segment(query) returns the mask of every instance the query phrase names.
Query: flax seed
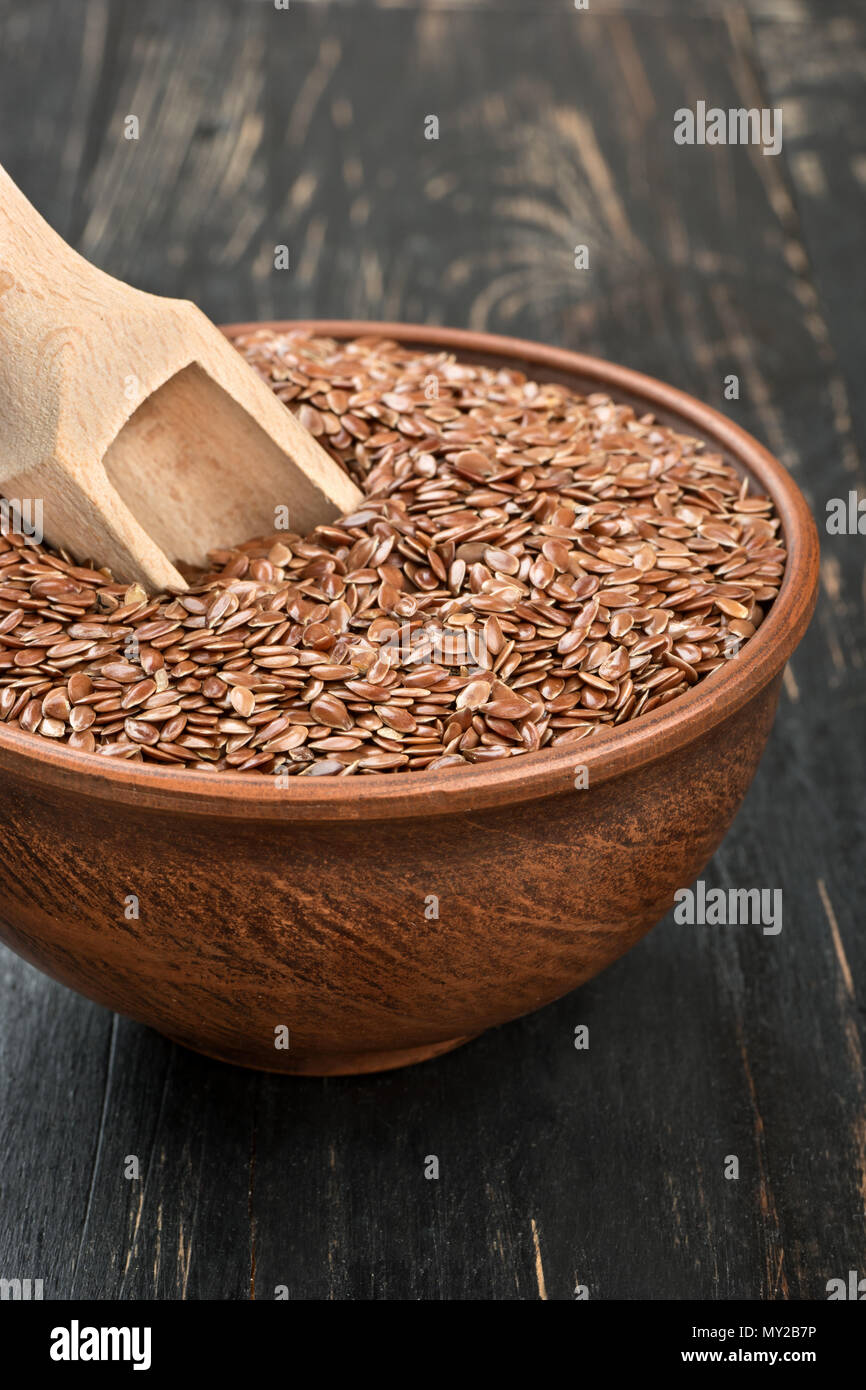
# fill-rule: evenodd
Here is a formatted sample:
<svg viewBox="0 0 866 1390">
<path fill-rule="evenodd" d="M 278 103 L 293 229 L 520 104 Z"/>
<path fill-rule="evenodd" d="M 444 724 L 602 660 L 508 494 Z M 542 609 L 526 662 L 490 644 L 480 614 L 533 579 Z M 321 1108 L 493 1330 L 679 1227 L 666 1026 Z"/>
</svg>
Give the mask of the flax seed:
<svg viewBox="0 0 866 1390">
<path fill-rule="evenodd" d="M 370 336 L 351 342 L 256 330 L 237 341 L 240 351 L 367 495 L 359 510 L 304 537 L 285 531 L 214 552 L 183 595 L 152 595 L 22 537 L 0 532 L 0 722 L 92 754 L 206 770 L 330 777 L 449 769 L 579 742 L 670 702 L 722 667 L 733 649 L 753 636 L 781 583 L 786 554 L 772 505 L 706 446 L 598 393 L 585 398 L 561 385 L 529 381 L 516 369 L 477 366 Z M 438 398 L 427 399 L 429 378 L 438 381 Z"/>
</svg>

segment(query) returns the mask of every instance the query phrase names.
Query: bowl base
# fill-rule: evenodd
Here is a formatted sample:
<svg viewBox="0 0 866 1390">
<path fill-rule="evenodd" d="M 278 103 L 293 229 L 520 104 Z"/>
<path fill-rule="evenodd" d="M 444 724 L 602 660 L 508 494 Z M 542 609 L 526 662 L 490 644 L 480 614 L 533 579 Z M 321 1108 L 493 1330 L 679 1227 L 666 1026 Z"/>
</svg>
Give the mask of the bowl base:
<svg viewBox="0 0 866 1390">
<path fill-rule="evenodd" d="M 473 1040 L 479 1034 L 473 1034 L 403 1050 L 364 1051 L 314 1054 L 293 1060 L 287 1052 L 286 1060 L 278 1065 L 264 1065 L 257 1060 L 247 1060 L 239 1055 L 231 1055 L 193 1045 L 183 1039 L 169 1034 L 163 1034 L 171 1041 L 189 1050 L 223 1063 L 275 1074 L 306 1076 L 337 1076 L 381 1072 L 404 1067 L 436 1058 Z"/>
</svg>

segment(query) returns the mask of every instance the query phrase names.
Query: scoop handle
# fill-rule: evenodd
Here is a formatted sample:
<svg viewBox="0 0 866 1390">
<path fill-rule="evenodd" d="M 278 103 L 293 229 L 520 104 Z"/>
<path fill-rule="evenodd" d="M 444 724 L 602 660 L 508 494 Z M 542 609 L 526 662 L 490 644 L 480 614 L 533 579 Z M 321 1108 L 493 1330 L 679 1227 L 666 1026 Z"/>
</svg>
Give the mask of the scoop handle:
<svg viewBox="0 0 866 1390">
<path fill-rule="evenodd" d="M 137 358 L 122 350 L 124 321 L 152 325 L 155 298 L 120 283 L 88 263 L 52 229 L 0 165 L 0 491 L 14 506 L 9 510 L 18 525 L 24 515 L 37 541 L 43 536 L 31 526 L 35 515 L 44 519 L 48 538 L 63 546 L 71 545 L 79 557 L 95 557 L 132 577 L 150 577 L 182 590 L 182 577 L 137 522 L 110 485 L 102 461 L 107 447 L 152 386 L 137 382 L 130 393 L 119 376 L 123 364 Z"/>
<path fill-rule="evenodd" d="M 0 166 L 0 490 L 9 500 L 44 502 L 45 538 L 79 558 L 99 557 L 116 575 L 161 587 L 185 587 L 167 553 L 201 564 L 211 548 L 229 541 L 235 524 L 241 537 L 273 529 L 274 502 L 291 502 L 293 522 L 302 532 L 354 509 L 362 497 L 356 486 L 203 313 L 190 302 L 159 297 L 131 287 L 89 264 L 53 231 Z"/>
<path fill-rule="evenodd" d="M 83 454 L 98 459 L 146 391 L 125 392 L 125 381 L 116 379 L 124 323 L 132 316 L 151 323 L 157 299 L 119 282 L 87 262 L 50 227 L 0 165 L 0 483 L 37 467 L 68 439 L 78 441 Z"/>
<path fill-rule="evenodd" d="M 3 312 L 0 318 L 0 332 L 6 342 L 13 333 L 23 343 L 21 335 L 31 328 L 38 331 L 42 325 L 51 326 L 57 313 L 62 313 L 63 299 L 62 283 L 68 275 L 85 280 L 100 274 L 72 249 L 35 209 L 5 169 L 0 164 L 0 293 Z M 9 313 L 8 291 L 28 289 L 27 300 L 18 300 L 18 312 Z M 26 304 L 26 313 L 19 312 Z"/>
</svg>

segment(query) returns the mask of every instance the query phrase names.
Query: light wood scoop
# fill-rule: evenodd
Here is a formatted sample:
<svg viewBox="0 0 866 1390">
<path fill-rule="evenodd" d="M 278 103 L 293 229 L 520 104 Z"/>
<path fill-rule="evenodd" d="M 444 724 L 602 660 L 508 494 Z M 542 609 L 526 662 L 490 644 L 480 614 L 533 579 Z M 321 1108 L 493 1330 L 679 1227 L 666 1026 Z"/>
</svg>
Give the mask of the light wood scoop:
<svg viewBox="0 0 866 1390">
<path fill-rule="evenodd" d="M 277 507 L 288 508 L 289 529 L 303 533 L 358 506 L 361 492 L 201 311 L 190 302 L 157 297 L 125 285 L 87 263 L 50 228 L 0 166 L 0 493 L 10 500 L 42 502 L 44 538 L 80 560 L 109 566 L 117 579 L 183 591 L 187 586 L 172 561 L 203 565 L 208 551 L 277 530 Z"/>
</svg>

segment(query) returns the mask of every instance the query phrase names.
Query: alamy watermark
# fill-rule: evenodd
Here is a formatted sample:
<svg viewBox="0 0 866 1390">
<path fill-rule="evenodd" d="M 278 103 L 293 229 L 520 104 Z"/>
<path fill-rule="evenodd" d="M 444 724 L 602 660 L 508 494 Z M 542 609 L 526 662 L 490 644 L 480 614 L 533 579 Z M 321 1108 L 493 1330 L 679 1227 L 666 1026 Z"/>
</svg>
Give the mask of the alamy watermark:
<svg viewBox="0 0 866 1390">
<path fill-rule="evenodd" d="M 699 99 L 694 110 L 680 107 L 674 114 L 674 141 L 679 145 L 761 145 L 763 155 L 778 155 L 782 148 L 783 113 L 781 108 L 729 108 L 708 107 L 705 101 Z"/>
<path fill-rule="evenodd" d="M 12 1279 L 0 1278 L 0 1301 L 19 1301 L 42 1300 L 44 1283 L 43 1279 L 18 1278 Z"/>
<path fill-rule="evenodd" d="M 829 535 L 866 535 L 866 497 L 860 498 L 855 490 L 850 490 L 846 498 L 832 498 L 826 502 L 826 530 Z"/>
<path fill-rule="evenodd" d="M 77 1319 L 73 1319 L 69 1326 L 56 1326 L 51 1332 L 50 1358 L 55 1361 L 118 1361 L 131 1362 L 134 1371 L 147 1370 L 151 1365 L 151 1344 L 152 1332 L 150 1327 L 109 1327 L 81 1326 Z"/>
<path fill-rule="evenodd" d="M 827 1281 L 826 1288 L 828 1301 L 850 1300 L 855 1301 L 866 1301 L 866 1278 L 860 1278 L 857 1270 L 849 1270 L 847 1280 L 840 1277 L 832 1278 Z"/>
<path fill-rule="evenodd" d="M 483 630 L 445 627 L 432 622 L 419 626 L 404 622 L 384 637 L 380 644 L 381 653 L 387 653 L 391 664 L 409 665 L 433 663 L 441 665 L 487 669 L 487 644 Z"/>
<path fill-rule="evenodd" d="M 31 539 L 37 544 L 41 544 L 44 538 L 43 515 L 43 499 L 12 499 L 0 498 L 0 534 L 13 534 Z"/>
<path fill-rule="evenodd" d="M 783 923 L 782 890 L 765 888 L 739 889 L 708 889 L 704 880 L 699 880 L 693 888 L 678 889 L 675 894 L 674 920 L 681 924 L 734 925 L 761 925 L 765 935 L 776 935 L 781 932 Z"/>
</svg>

